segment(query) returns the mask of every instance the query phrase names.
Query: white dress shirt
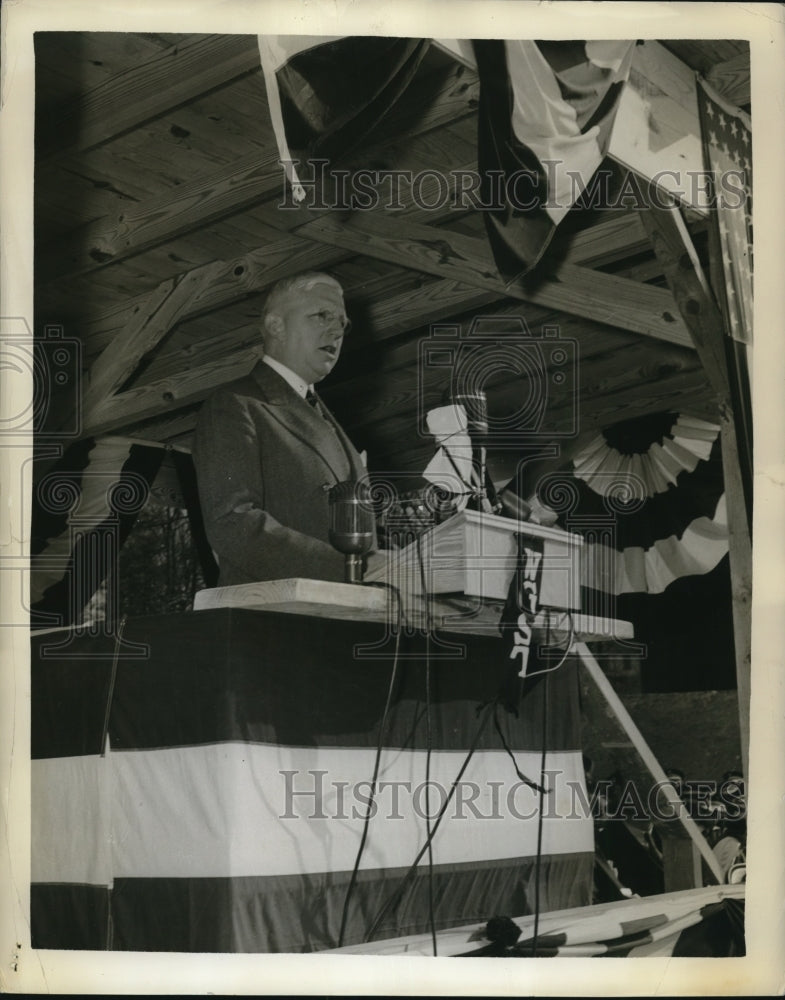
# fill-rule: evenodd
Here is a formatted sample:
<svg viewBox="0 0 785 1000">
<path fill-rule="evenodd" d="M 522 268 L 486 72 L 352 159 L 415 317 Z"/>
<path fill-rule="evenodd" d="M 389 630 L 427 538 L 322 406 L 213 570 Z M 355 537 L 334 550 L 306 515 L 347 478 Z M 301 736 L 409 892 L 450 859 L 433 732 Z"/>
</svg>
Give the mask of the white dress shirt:
<svg viewBox="0 0 785 1000">
<path fill-rule="evenodd" d="M 282 363 L 278 360 L 267 355 L 264 355 L 261 360 L 284 378 L 291 387 L 305 400 L 308 390 L 313 391 L 313 385 L 306 384 L 303 379 L 287 366 Z"/>
</svg>

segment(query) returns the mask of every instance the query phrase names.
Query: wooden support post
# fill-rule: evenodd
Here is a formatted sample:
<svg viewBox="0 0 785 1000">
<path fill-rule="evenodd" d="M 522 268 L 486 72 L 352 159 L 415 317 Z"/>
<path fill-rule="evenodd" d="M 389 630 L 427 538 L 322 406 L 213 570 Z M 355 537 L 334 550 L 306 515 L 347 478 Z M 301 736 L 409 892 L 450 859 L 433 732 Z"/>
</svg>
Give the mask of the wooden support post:
<svg viewBox="0 0 785 1000">
<path fill-rule="evenodd" d="M 657 759 L 597 661 L 583 642 L 579 642 L 574 647 L 576 653 L 623 728 L 628 737 L 657 784 L 661 786 L 663 796 L 673 811 L 674 817 L 678 819 L 691 843 L 705 862 L 718 883 L 723 883 L 723 876 L 717 860 L 711 849 L 673 787 Z"/>
<path fill-rule="evenodd" d="M 745 778 L 748 774 L 751 656 L 751 612 L 752 566 L 751 540 L 741 471 L 737 433 L 732 402 L 726 352 L 724 323 L 679 210 L 675 206 L 663 207 L 661 192 L 657 199 L 648 199 L 649 208 L 641 211 L 641 220 L 650 237 L 653 247 L 717 398 L 721 428 L 721 440 L 728 520 L 737 687 L 739 706 L 742 762 Z"/>
</svg>

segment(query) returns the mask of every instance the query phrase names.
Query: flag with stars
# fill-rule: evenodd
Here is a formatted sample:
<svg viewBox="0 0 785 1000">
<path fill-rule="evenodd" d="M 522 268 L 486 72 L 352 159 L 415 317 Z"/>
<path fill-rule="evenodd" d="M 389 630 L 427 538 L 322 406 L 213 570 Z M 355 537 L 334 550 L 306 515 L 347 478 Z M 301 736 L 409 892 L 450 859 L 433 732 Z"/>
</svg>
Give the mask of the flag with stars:
<svg viewBox="0 0 785 1000">
<path fill-rule="evenodd" d="M 705 166 L 713 178 L 714 201 L 712 214 L 716 252 L 712 265 L 712 282 L 725 317 L 728 332 L 735 341 L 749 345 L 752 341 L 753 306 L 751 121 L 746 113 L 729 105 L 702 79 L 698 81 L 698 101 L 704 152 Z"/>
</svg>

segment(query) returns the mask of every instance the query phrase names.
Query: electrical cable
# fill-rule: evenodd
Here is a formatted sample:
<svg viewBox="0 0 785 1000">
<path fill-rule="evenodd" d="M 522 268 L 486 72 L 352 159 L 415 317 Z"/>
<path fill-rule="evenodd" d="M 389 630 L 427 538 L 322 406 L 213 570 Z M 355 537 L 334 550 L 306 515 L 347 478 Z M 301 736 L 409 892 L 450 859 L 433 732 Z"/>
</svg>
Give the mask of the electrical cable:
<svg viewBox="0 0 785 1000">
<path fill-rule="evenodd" d="M 543 688 L 542 737 L 540 767 L 540 785 L 536 784 L 522 774 L 518 767 L 513 754 L 507 743 L 500 726 L 496 706 L 494 710 L 494 719 L 495 727 L 505 749 L 512 760 L 518 779 L 539 792 L 539 801 L 537 843 L 534 870 L 535 891 L 533 936 L 531 946 L 531 956 L 536 957 L 541 903 L 540 898 L 540 884 L 544 819 L 544 796 L 551 791 L 545 789 L 545 772 L 548 743 L 548 717 L 549 675 L 562 667 L 566 661 L 573 644 L 575 632 L 574 616 L 568 612 L 570 631 L 565 651 L 555 666 L 529 673 L 522 679 L 522 684 L 533 677 L 544 676 Z M 547 624 L 547 638 L 550 639 L 550 620 Z"/>
<path fill-rule="evenodd" d="M 498 695 L 484 706 L 485 714 L 481 719 L 469 750 L 434 822 L 431 826 L 429 789 L 432 746 L 430 654 L 428 642 L 432 626 L 432 610 L 426 580 L 420 539 L 417 535 L 415 539 L 422 592 L 425 602 L 426 634 L 426 802 L 426 840 L 396 889 L 378 912 L 364 938 L 365 943 L 370 940 L 391 908 L 399 903 L 412 883 L 420 861 L 428 853 L 428 888 L 429 922 L 432 940 L 433 954 L 437 956 L 437 946 L 433 892 L 433 839 L 491 716 L 504 748 L 512 760 L 518 779 L 539 792 L 539 805 L 537 854 L 535 860 L 535 918 L 533 948 L 535 952 L 539 926 L 540 886 L 544 809 L 544 795 L 548 793 L 544 786 L 547 745 L 547 715 L 548 679 L 546 675 L 543 699 L 543 738 L 539 785 L 524 776 L 519 769 L 498 722 Z M 386 705 L 382 721 L 369 803 L 361 843 L 344 904 L 339 947 L 343 941 L 349 897 L 355 883 L 360 859 L 365 842 L 378 773 L 384 726 L 388 709 Z M 553 673 L 565 663 L 574 639 L 575 628 L 573 616 L 569 613 L 570 633 L 565 652 L 555 666 L 529 674 L 526 678 Z M 399 627 L 403 620 L 402 602 L 400 592 L 388 584 L 397 593 Z M 398 647 L 396 642 L 396 661 L 388 695 L 388 706 L 397 668 Z"/>
<path fill-rule="evenodd" d="M 433 891 L 433 853 L 432 846 L 433 836 L 431 828 L 430 805 L 430 775 L 432 746 L 430 637 L 433 623 L 430 592 L 427 588 L 420 536 L 415 539 L 422 593 L 425 601 L 425 662 L 426 744 L 425 797 L 426 840 L 428 847 L 427 890 L 428 896 L 429 921 L 434 958 L 438 955 L 437 946 Z"/>
<path fill-rule="evenodd" d="M 540 786 L 537 843 L 534 872 L 535 886 L 534 921 L 531 951 L 532 958 L 536 956 L 541 905 L 540 896 L 540 884 L 544 819 L 544 782 L 548 743 L 548 727 L 549 675 L 563 666 L 571 650 L 575 632 L 574 620 L 572 614 L 568 613 L 570 624 L 570 634 L 565 651 L 556 666 L 528 674 L 526 678 L 544 675 L 542 706 L 542 739 L 540 769 Z M 548 622 L 547 631 L 550 637 L 550 626 Z"/>
<path fill-rule="evenodd" d="M 428 847 L 428 857 L 427 880 L 429 920 L 434 957 L 438 955 L 436 932 L 434 902 L 433 858 L 431 821 L 430 816 L 430 776 L 432 745 L 431 710 L 431 668 L 429 646 L 429 638 L 426 633 L 426 676 L 425 680 L 426 692 L 426 759 L 425 792 L 426 832 Z"/>
<path fill-rule="evenodd" d="M 460 782 L 475 752 L 480 739 L 489 720 L 495 716 L 499 703 L 498 695 L 483 706 L 484 711 L 468 752 L 430 831 L 427 839 L 396 889 L 384 904 L 366 933 L 364 941 L 369 942 L 392 907 L 398 904 L 412 881 L 420 861 L 427 851 Z M 541 863 L 544 810 L 543 805 L 543 796 L 548 793 L 544 786 L 547 745 L 547 711 L 548 677 L 546 676 L 543 703 L 543 739 L 540 770 L 541 785 L 530 784 L 539 791 L 540 801 L 538 824 L 538 843 L 535 861 L 535 948 L 538 930 L 540 901 L 539 882 Z M 570 614 L 571 634 L 567 649 L 557 665 L 536 673 L 546 675 L 556 670 L 564 664 L 572 644 L 574 633 L 574 621 Z M 513 758 L 520 781 L 529 782 L 519 771 Z"/>
<path fill-rule="evenodd" d="M 501 728 L 498 717 L 498 701 L 494 703 L 494 726 L 504 749 L 512 761 L 515 772 L 519 780 L 524 784 L 536 791 L 543 792 L 543 787 L 525 776 L 520 770 L 518 766 L 513 753 Z"/>
<path fill-rule="evenodd" d="M 347 923 L 350 899 L 355 888 L 362 856 L 368 836 L 370 819 L 372 815 L 385 732 L 399 665 L 399 651 L 403 620 L 403 608 L 401 594 L 397 587 L 389 583 L 379 582 L 370 584 L 383 587 L 395 593 L 397 600 L 397 625 L 392 667 L 385 704 L 380 722 L 373 772 L 370 784 L 370 793 L 363 823 L 363 829 L 353 868 L 344 898 L 338 942 L 338 947 L 342 947 Z"/>
<path fill-rule="evenodd" d="M 524 682 L 534 677 L 541 676 L 554 672 L 561 668 L 566 661 L 572 647 L 575 635 L 575 626 L 572 613 L 568 612 L 568 616 L 570 623 L 570 629 L 569 638 L 564 653 L 559 661 L 555 666 L 525 674 Z M 548 623 L 548 633 L 550 633 L 550 626 Z"/>
<path fill-rule="evenodd" d="M 480 739 L 491 716 L 495 699 L 483 705 L 484 712 L 476 731 L 470 747 L 445 799 L 444 803 L 438 814 L 431 830 L 431 838 L 434 836 L 461 780 L 475 752 Z M 368 942 L 375 933 L 378 927 L 391 908 L 399 902 L 414 876 L 420 861 L 428 849 L 427 841 L 422 847 L 404 876 L 398 887 L 382 907 L 365 936 L 364 941 Z"/>
<path fill-rule="evenodd" d="M 106 743 L 108 732 L 116 679 L 118 663 L 122 641 L 123 633 L 128 620 L 127 615 L 123 615 L 120 620 L 117 633 L 115 639 L 109 686 L 107 695 L 100 747 L 100 756 L 104 758 L 106 751 Z"/>
<path fill-rule="evenodd" d="M 537 845 L 534 874 L 535 884 L 534 921 L 531 956 L 536 957 L 539 930 L 540 910 L 540 882 L 544 817 L 544 782 L 548 740 L 548 711 L 549 677 L 546 676 L 543 683 L 542 740 L 540 774 L 541 788 L 539 802 Z"/>
</svg>

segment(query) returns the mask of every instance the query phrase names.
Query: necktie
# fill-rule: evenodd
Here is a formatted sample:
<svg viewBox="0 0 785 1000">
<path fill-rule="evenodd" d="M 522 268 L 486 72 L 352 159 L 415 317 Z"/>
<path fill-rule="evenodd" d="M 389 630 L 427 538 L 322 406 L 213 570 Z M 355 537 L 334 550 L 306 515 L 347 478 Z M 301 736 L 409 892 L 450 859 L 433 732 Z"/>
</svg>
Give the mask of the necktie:
<svg viewBox="0 0 785 1000">
<path fill-rule="evenodd" d="M 306 393 L 305 399 L 314 410 L 321 416 L 323 416 L 323 414 L 318 398 L 313 390 L 309 388 Z"/>
</svg>

